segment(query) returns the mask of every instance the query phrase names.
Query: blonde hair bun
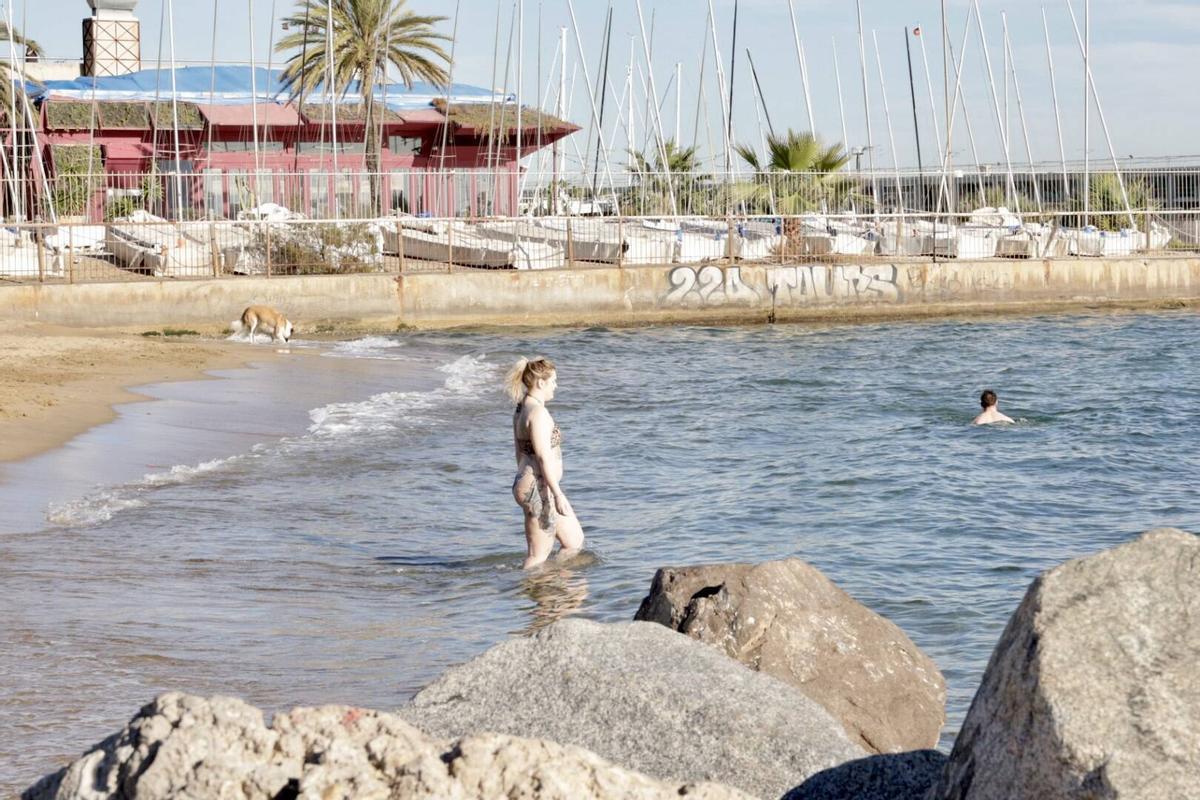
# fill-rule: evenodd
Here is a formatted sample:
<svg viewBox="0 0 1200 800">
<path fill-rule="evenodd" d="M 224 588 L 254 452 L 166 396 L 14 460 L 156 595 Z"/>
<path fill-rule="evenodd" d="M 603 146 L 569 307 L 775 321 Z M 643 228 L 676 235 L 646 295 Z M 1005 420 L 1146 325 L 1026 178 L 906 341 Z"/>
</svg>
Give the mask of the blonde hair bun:
<svg viewBox="0 0 1200 800">
<path fill-rule="evenodd" d="M 513 401 L 519 403 L 528 393 L 538 379 L 547 379 L 555 372 L 556 367 L 549 359 L 542 357 L 536 357 L 532 359 L 522 357 L 515 362 L 513 366 L 508 372 L 505 379 L 505 390 Z"/>
</svg>

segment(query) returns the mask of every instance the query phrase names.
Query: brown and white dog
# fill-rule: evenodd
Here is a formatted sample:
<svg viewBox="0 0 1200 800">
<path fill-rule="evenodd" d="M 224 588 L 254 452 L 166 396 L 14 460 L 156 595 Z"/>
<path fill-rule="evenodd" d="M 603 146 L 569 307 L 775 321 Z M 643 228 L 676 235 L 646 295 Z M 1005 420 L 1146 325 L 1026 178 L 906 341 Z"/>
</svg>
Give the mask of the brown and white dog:
<svg viewBox="0 0 1200 800">
<path fill-rule="evenodd" d="M 276 310 L 268 306 L 260 305 L 252 305 L 244 310 L 239 320 L 234 320 L 229 327 L 235 332 L 248 331 L 249 340 L 253 343 L 255 334 L 260 329 L 272 335 L 272 341 L 279 341 L 288 342 L 293 332 L 293 324 Z"/>
</svg>

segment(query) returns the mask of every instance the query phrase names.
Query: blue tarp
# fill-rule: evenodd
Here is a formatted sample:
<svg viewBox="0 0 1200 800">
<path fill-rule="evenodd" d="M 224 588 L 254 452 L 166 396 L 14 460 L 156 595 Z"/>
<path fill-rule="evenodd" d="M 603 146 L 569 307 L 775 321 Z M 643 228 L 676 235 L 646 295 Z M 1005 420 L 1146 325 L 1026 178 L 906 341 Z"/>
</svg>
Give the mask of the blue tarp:
<svg viewBox="0 0 1200 800">
<path fill-rule="evenodd" d="M 174 92 L 178 101 L 219 104 L 247 104 L 253 102 L 286 102 L 287 96 L 279 79 L 283 70 L 246 66 L 178 67 L 174 72 Z M 170 99 L 172 95 L 172 73 L 170 69 L 147 69 L 129 74 L 109 77 L 82 77 L 71 80 L 46 80 L 40 87 L 30 86 L 30 94 L 36 101 L 51 95 L 89 101 L 96 100 L 148 101 Z M 398 111 L 428 108 L 434 99 L 447 97 L 447 90 L 427 83 L 415 83 L 411 88 L 396 83 L 377 88 L 374 95 L 391 109 Z M 463 84 L 451 84 L 448 100 L 453 103 L 514 102 L 515 97 L 487 89 Z M 329 99 L 319 86 L 304 96 L 305 103 L 325 103 Z M 352 82 L 341 102 L 358 104 L 358 82 Z"/>
</svg>

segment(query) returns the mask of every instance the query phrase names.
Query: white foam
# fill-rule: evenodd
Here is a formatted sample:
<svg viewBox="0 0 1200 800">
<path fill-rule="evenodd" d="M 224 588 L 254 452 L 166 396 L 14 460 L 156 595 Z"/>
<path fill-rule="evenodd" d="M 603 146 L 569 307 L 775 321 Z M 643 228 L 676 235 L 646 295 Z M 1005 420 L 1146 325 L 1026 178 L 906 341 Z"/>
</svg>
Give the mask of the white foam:
<svg viewBox="0 0 1200 800">
<path fill-rule="evenodd" d="M 47 510 L 47 519 L 50 523 L 64 527 L 80 527 L 98 524 L 109 520 L 116 514 L 121 511 L 146 505 L 145 501 L 135 497 L 130 497 L 122 488 L 112 490 L 101 491 L 74 501 L 58 504 L 51 504 Z"/>
<path fill-rule="evenodd" d="M 182 484 L 191 480 L 196 477 L 220 469 L 239 457 L 234 456 L 227 458 L 210 460 L 193 466 L 183 465 L 177 465 L 162 473 L 154 473 L 145 475 L 139 483 L 146 487 L 153 487 Z"/>
<path fill-rule="evenodd" d="M 309 411 L 312 422 L 308 429 L 310 435 L 318 437 L 339 437 L 356 434 L 382 432 L 394 429 L 401 422 L 411 423 L 420 420 L 418 412 L 431 406 L 434 401 L 431 393 L 405 392 L 388 392 L 375 395 L 363 401 L 334 403 Z"/>
<path fill-rule="evenodd" d="M 47 510 L 47 521 L 65 527 L 79 527 L 97 524 L 108 521 L 119 512 L 134 508 L 145 507 L 148 503 L 143 496 L 150 490 L 166 486 L 183 484 L 205 474 L 218 470 L 243 457 L 235 456 L 227 458 L 211 460 L 195 465 L 177 465 L 164 472 L 147 474 L 139 480 L 118 487 L 103 489 L 69 502 L 50 505 Z"/>
<path fill-rule="evenodd" d="M 466 396 L 479 394 L 484 387 L 493 380 L 498 373 L 498 368 L 494 365 L 488 363 L 478 356 L 464 356 L 451 363 L 438 367 L 439 371 L 449 374 L 445 386 L 446 390 L 453 395 Z"/>
<path fill-rule="evenodd" d="M 322 354 L 331 357 L 397 359 L 405 356 L 394 352 L 406 346 L 405 341 L 381 336 L 368 336 L 357 340 L 338 342 L 329 352 Z"/>
</svg>

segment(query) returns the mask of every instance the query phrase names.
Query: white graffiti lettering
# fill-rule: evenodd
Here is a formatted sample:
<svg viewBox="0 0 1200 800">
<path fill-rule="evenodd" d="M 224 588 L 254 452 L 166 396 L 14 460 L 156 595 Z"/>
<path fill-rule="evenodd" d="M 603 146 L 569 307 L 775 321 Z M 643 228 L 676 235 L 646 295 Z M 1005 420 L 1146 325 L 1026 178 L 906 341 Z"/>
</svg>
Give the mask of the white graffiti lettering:
<svg viewBox="0 0 1200 800">
<path fill-rule="evenodd" d="M 743 281 L 740 266 L 721 268 L 710 264 L 698 269 L 687 266 L 679 266 L 672 269 L 667 278 L 672 288 L 665 298 L 665 304 L 687 307 L 700 306 L 717 306 L 729 303 L 752 304 L 761 301 L 761 294 Z"/>
<path fill-rule="evenodd" d="M 808 265 L 800 266 L 775 267 L 767 270 L 766 281 L 768 291 L 774 296 L 776 305 L 801 305 L 840 301 L 897 302 L 899 298 L 896 267 L 892 265 L 835 265 Z"/>
</svg>

